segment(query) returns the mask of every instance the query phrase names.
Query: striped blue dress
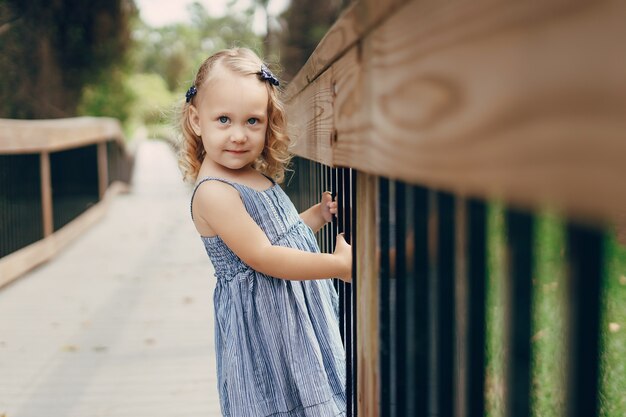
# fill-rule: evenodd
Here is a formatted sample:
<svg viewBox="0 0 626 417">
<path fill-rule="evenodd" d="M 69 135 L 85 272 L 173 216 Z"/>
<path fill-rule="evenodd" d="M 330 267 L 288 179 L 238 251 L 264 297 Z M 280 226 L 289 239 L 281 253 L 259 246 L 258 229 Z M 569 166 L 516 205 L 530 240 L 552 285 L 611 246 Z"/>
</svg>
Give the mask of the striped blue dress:
<svg viewBox="0 0 626 417">
<path fill-rule="evenodd" d="M 218 236 L 201 238 L 214 268 L 217 281 L 214 294 L 216 356 L 220 402 L 223 417 L 324 417 L 345 416 L 346 403 L 345 390 L 345 354 L 338 326 L 338 296 L 330 280 L 291 281 L 267 276 L 252 269 L 234 254 Z M 191 199 L 200 185 L 206 181 L 215 180 L 229 184 L 237 190 L 249 214 L 267 235 L 273 245 L 297 248 L 308 252 L 320 252 L 313 232 L 301 219 L 293 204 L 277 183 L 265 191 L 258 191 L 244 185 L 218 178 L 208 177 L 198 181 Z"/>
</svg>

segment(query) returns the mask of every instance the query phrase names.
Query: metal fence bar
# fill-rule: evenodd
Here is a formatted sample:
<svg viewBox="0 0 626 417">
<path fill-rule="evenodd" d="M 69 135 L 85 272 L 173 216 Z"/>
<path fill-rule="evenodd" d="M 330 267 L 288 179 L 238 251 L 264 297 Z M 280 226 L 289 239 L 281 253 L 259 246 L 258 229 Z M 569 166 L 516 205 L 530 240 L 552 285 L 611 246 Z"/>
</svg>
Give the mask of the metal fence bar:
<svg viewBox="0 0 626 417">
<path fill-rule="evenodd" d="M 328 252 L 332 252 L 334 248 L 334 237 L 336 233 L 337 227 L 337 220 L 333 219 L 325 228 L 326 250 Z M 336 188 L 333 179 L 333 169 L 329 166 L 324 165 L 323 167 L 324 189 L 331 192 L 333 196 L 336 196 Z M 338 280 L 334 280 L 334 286 L 338 293 L 339 291 L 339 284 Z M 341 312 L 340 315 L 341 318 Z"/>
<path fill-rule="evenodd" d="M 442 417 L 453 416 L 453 409 L 455 394 L 454 374 L 455 352 L 455 226 L 455 204 L 453 195 L 443 193 L 436 193 L 437 229 L 434 278 L 435 294 L 436 327 L 435 332 L 435 342 L 437 351 L 436 366 L 435 392 L 437 412 Z"/>
<path fill-rule="evenodd" d="M 351 326 L 352 340 L 352 349 L 348 354 L 352 357 L 351 368 L 351 379 L 347 380 L 351 387 L 351 397 L 350 395 L 352 417 L 358 417 L 358 403 L 357 399 L 358 387 L 358 342 L 357 323 L 358 319 L 357 310 L 358 276 L 357 278 L 357 239 L 358 231 L 356 227 L 357 215 L 357 171 L 350 169 L 350 241 L 352 248 L 352 273 L 351 296 L 352 328 Z"/>
<path fill-rule="evenodd" d="M 15 155 L 0 155 L 0 258 L 39 240 L 44 237 L 42 213 L 42 203 L 40 165 L 40 159 L 38 154 L 19 154 Z"/>
<path fill-rule="evenodd" d="M 401 182 L 395 182 L 394 187 L 395 226 L 394 241 L 393 245 L 395 249 L 393 256 L 395 266 L 394 270 L 396 282 L 395 316 L 396 336 L 394 353 L 395 359 L 395 397 L 393 401 L 395 405 L 395 415 L 402 416 L 407 415 L 405 398 L 411 395 L 414 388 L 409 385 L 407 379 L 409 373 L 406 366 L 407 354 L 407 337 L 406 324 L 409 318 L 408 306 L 415 302 L 406 297 L 409 279 L 407 271 L 407 252 L 406 243 L 408 230 L 407 225 L 406 186 Z"/>
<path fill-rule="evenodd" d="M 50 157 L 54 226 L 54 230 L 58 230 L 82 213 L 89 207 L 95 204 L 99 201 L 98 165 L 97 154 L 97 144 L 74 149 L 51 153 Z"/>
<path fill-rule="evenodd" d="M 344 336 L 346 355 L 346 385 L 347 407 L 347 417 L 354 417 L 354 376 L 355 362 L 356 356 L 353 355 L 353 330 L 354 326 L 353 303 L 353 296 L 352 285 L 347 283 L 341 283 L 343 290 L 343 298 L 340 300 L 343 305 L 344 319 L 344 325 L 342 329 Z M 345 234 L 345 238 L 349 243 L 353 241 L 352 236 L 353 227 L 352 206 L 352 191 L 351 170 L 347 168 L 339 168 L 339 178 L 338 213 L 340 228 Z"/>
<path fill-rule="evenodd" d="M 384 417 L 392 415 L 391 405 L 392 401 L 392 349 L 391 345 L 392 337 L 391 323 L 392 319 L 391 306 L 391 265 L 390 252 L 391 248 L 390 233 L 390 180 L 383 178 L 379 178 L 378 185 L 378 213 L 377 217 L 378 229 L 378 251 L 380 255 L 379 298 L 379 309 L 380 367 L 379 371 L 380 379 L 380 415 Z"/>
<path fill-rule="evenodd" d="M 429 193 L 427 189 L 421 187 L 411 186 L 406 198 L 407 204 L 407 221 L 412 226 L 413 236 L 409 241 L 413 246 L 412 261 L 407 263 L 410 278 L 407 282 L 407 297 L 414 302 L 406 304 L 411 307 L 414 313 L 407 312 L 407 366 L 408 371 L 407 383 L 409 387 L 414 387 L 412 394 L 405 399 L 407 415 L 426 416 L 431 407 L 430 389 L 433 384 L 429 376 L 429 370 L 431 354 L 430 349 L 431 320 L 429 316 L 430 283 L 431 267 L 429 262 L 428 249 L 429 231 L 428 227 L 429 215 Z"/>
<path fill-rule="evenodd" d="M 485 415 L 486 275 L 487 240 L 486 231 L 486 209 L 484 201 L 459 199 L 452 195 L 379 177 L 377 210 L 377 253 L 379 264 L 379 305 L 371 307 L 378 309 L 380 323 L 379 416 L 460 416 L 476 417 Z M 598 352 L 602 251 L 602 235 L 600 231 L 573 224 L 568 226 L 570 277 L 569 297 L 570 351 L 568 366 L 569 383 L 567 394 L 568 417 L 597 416 Z M 533 215 L 508 208 L 506 212 L 507 258 L 505 365 L 505 415 L 509 417 L 529 416 L 531 412 L 530 381 L 532 354 L 530 347 L 531 323 L 531 278 L 533 267 Z M 356 171 L 346 168 L 335 168 L 299 158 L 295 163 L 297 171 L 291 181 L 301 190 L 291 196 L 303 209 L 318 202 L 323 191 L 330 190 L 338 201 L 338 216 L 320 232 L 321 250 L 333 252 L 336 233 L 345 232 L 347 241 L 356 242 Z M 340 300 L 340 329 L 346 351 L 346 371 L 347 417 L 357 417 L 357 363 L 356 299 L 358 280 L 355 272 L 353 285 L 335 281 Z M 459 314 L 467 316 L 458 321 Z"/>
<path fill-rule="evenodd" d="M 566 416 L 571 417 L 594 417 L 598 415 L 598 378 L 601 296 L 603 277 L 603 232 L 593 228 L 570 223 L 567 226 L 567 244 L 568 284 L 567 290 L 568 308 L 567 314 L 568 342 L 569 352 L 567 366 L 568 372 L 566 398 Z"/>
<path fill-rule="evenodd" d="M 469 417 L 483 417 L 485 413 L 485 356 L 486 334 L 485 324 L 486 314 L 486 285 L 487 271 L 486 267 L 487 251 L 486 220 L 486 208 L 483 202 L 476 200 L 468 200 L 467 205 L 467 280 L 468 284 L 467 293 L 468 317 L 467 338 L 465 342 L 466 367 L 465 402 L 462 406 L 465 415 Z"/>
<path fill-rule="evenodd" d="M 334 239 L 337 233 L 345 232 L 344 203 L 343 174 L 343 169 L 339 168 L 332 168 L 332 175 L 333 195 L 336 196 L 338 207 L 338 216 L 335 217 L 333 224 L 336 228 L 332 235 Z M 339 319 L 342 339 L 347 350 L 348 341 L 346 339 L 347 334 L 345 330 L 348 322 L 345 299 L 346 285 L 343 281 L 337 280 L 336 283 L 338 291 L 340 303 L 339 304 Z"/>
<path fill-rule="evenodd" d="M 507 243 L 508 257 L 507 295 L 505 301 L 507 308 L 505 322 L 505 362 L 506 366 L 505 385 L 505 416 L 510 417 L 526 417 L 530 415 L 530 392 L 531 348 L 530 344 L 531 332 L 531 300 L 532 289 L 531 285 L 533 261 L 532 241 L 533 237 L 533 220 L 532 215 L 509 209 L 506 213 Z"/>
<path fill-rule="evenodd" d="M 287 181 L 286 190 L 298 210 L 302 211 L 319 202 L 324 191 L 331 191 L 338 204 L 338 212 L 330 224 L 325 225 L 317 236 L 321 252 L 331 253 L 334 251 L 335 237 L 338 232 L 344 232 L 346 240 L 352 243 L 353 254 L 356 250 L 354 244 L 356 213 L 356 173 L 347 168 L 333 168 L 314 161 L 295 157 L 293 161 L 294 169 Z M 340 319 L 340 331 L 346 352 L 346 378 L 347 416 L 352 417 L 357 417 L 357 404 L 355 399 L 356 387 L 357 352 L 356 339 L 356 284 L 348 284 L 338 280 L 334 280 L 334 285 L 339 297 Z M 354 259 L 353 270 L 355 272 L 356 259 Z"/>
</svg>

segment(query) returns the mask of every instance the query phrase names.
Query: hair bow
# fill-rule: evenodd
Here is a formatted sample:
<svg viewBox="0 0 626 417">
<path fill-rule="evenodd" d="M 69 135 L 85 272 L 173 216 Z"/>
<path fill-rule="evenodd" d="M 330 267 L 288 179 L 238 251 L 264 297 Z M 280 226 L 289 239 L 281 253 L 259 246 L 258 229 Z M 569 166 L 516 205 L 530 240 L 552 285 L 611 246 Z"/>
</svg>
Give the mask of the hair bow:
<svg viewBox="0 0 626 417">
<path fill-rule="evenodd" d="M 197 94 L 197 90 L 196 87 L 192 85 L 187 91 L 185 95 L 186 99 L 186 102 L 189 103 L 193 97 Z"/>
<path fill-rule="evenodd" d="M 277 86 L 279 86 L 279 81 L 269 69 L 264 65 L 261 65 L 261 70 L 258 74 L 261 80 L 265 81 L 269 81 L 272 85 Z"/>
</svg>

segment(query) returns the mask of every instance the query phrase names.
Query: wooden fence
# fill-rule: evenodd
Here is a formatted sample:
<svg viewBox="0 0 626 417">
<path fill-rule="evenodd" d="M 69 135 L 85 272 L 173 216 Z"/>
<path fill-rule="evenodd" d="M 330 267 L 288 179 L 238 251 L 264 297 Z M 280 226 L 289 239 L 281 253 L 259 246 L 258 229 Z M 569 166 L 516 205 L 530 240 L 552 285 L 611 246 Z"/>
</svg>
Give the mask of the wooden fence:
<svg viewBox="0 0 626 417">
<path fill-rule="evenodd" d="M 119 191 L 121 182 L 129 183 L 132 166 L 132 157 L 127 152 L 119 123 L 116 119 L 81 117 L 70 119 L 42 120 L 16 120 L 0 119 L 0 287 L 6 284 L 33 267 L 49 259 L 70 241 L 103 215 L 104 206 L 100 202 L 109 188 L 113 192 Z"/>
<path fill-rule="evenodd" d="M 337 284 L 342 300 L 342 329 L 348 357 L 348 416 L 485 416 L 486 351 L 487 209 L 492 200 L 504 205 L 506 231 L 504 315 L 504 416 L 531 415 L 531 318 L 535 217 L 546 208 L 565 218 L 566 310 L 564 415 L 591 417 L 598 415 L 600 315 L 604 272 L 604 237 L 626 213 L 626 81 L 626 57 L 619 39 L 626 39 L 626 3 L 618 1 L 595 2 L 550 0 L 539 2 L 378 0 L 363 0 L 353 3 L 329 31 L 287 90 L 290 133 L 295 140 L 295 174 L 286 188 L 302 208 L 318 200 L 322 190 L 331 189 L 339 195 L 342 215 L 320 238 L 322 249 L 333 250 L 335 232 L 349 229 L 355 257 L 354 284 Z"/>
</svg>

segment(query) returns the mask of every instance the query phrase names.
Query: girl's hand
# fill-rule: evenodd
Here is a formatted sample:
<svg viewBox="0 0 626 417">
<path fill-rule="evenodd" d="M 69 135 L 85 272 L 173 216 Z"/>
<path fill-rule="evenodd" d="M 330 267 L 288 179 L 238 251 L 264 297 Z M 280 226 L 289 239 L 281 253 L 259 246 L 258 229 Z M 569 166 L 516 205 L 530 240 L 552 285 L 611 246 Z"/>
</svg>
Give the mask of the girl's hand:
<svg viewBox="0 0 626 417">
<path fill-rule="evenodd" d="M 342 273 L 337 277 L 343 281 L 351 284 L 352 278 L 352 253 L 351 246 L 346 242 L 343 233 L 337 235 L 336 241 L 336 245 L 335 249 L 334 254 L 339 260 L 342 267 Z"/>
<path fill-rule="evenodd" d="M 333 199 L 331 192 L 325 191 L 322 195 L 320 206 L 322 217 L 326 223 L 332 221 L 333 215 L 336 216 L 337 214 L 337 204 L 336 199 Z"/>
</svg>

